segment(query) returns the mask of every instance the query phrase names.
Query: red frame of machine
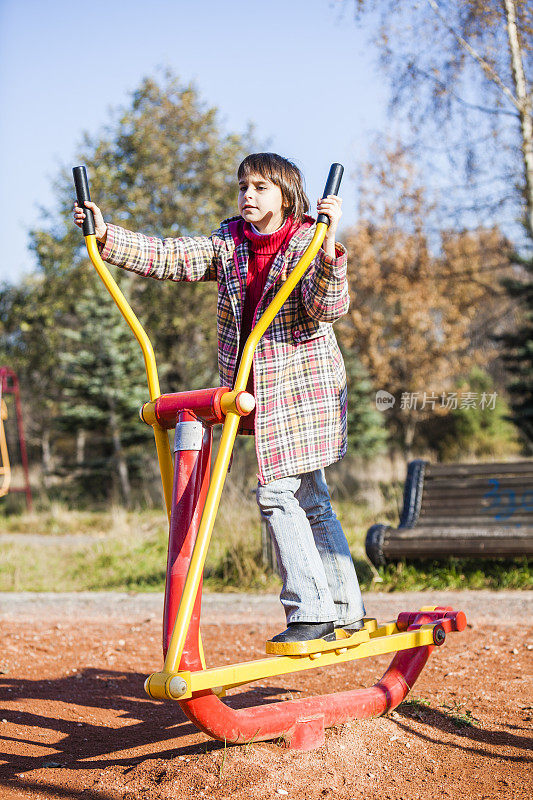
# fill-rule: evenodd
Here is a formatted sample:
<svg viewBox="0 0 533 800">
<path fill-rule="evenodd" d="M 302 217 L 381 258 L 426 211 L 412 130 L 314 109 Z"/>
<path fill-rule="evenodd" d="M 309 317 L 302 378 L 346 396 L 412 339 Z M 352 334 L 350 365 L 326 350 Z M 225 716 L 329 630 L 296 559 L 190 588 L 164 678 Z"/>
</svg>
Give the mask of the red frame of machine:
<svg viewBox="0 0 533 800">
<path fill-rule="evenodd" d="M 200 730 L 221 741 L 236 743 L 274 739 L 282 737 L 294 747 L 305 749 L 318 746 L 323 739 L 325 728 L 353 719 L 379 716 L 394 708 L 404 700 L 425 665 L 434 645 L 427 645 L 397 652 L 382 678 L 372 687 L 235 710 L 227 705 L 211 690 L 197 692 L 190 698 L 178 701 L 185 714 Z M 155 402 L 155 414 L 162 427 L 170 428 L 181 422 L 200 420 L 203 424 L 202 444 L 199 450 L 177 450 L 175 454 L 174 479 L 169 537 L 163 632 L 163 649 L 166 654 L 184 585 L 209 484 L 213 425 L 223 422 L 224 417 L 220 407 L 221 396 L 229 389 L 210 389 L 163 395 Z M 414 630 L 427 623 L 435 624 L 435 644 L 442 644 L 447 631 L 463 630 L 466 625 L 465 615 L 445 606 L 430 612 L 403 612 L 398 616 L 397 625 L 399 630 Z M 202 587 L 200 583 L 179 667 L 180 671 L 205 669 L 199 634 Z"/>
</svg>

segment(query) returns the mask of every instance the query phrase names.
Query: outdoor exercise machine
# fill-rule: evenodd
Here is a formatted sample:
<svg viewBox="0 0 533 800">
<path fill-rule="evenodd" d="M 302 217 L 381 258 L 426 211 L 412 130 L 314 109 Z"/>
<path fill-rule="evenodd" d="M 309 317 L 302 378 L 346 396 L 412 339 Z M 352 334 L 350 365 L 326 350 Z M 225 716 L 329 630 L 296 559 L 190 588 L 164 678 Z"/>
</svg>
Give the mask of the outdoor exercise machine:
<svg viewBox="0 0 533 800">
<path fill-rule="evenodd" d="M 0 498 L 5 496 L 10 492 L 25 492 L 27 511 L 32 511 L 32 496 L 29 478 L 29 472 L 22 418 L 22 411 L 18 380 L 14 371 L 5 366 L 0 368 Z M 24 477 L 24 487 L 13 486 L 11 481 L 12 473 L 7 441 L 6 428 L 8 417 L 8 407 L 4 398 L 9 395 L 14 395 L 15 409 L 18 443 Z"/>
<path fill-rule="evenodd" d="M 169 525 L 169 540 L 163 620 L 164 669 L 147 677 L 144 688 L 151 698 L 177 700 L 188 718 L 201 730 L 216 739 L 232 744 L 283 738 L 290 747 L 309 750 L 324 742 L 324 728 L 353 719 L 378 716 L 396 707 L 404 699 L 424 667 L 433 648 L 444 643 L 447 632 L 465 630 L 466 615 L 449 607 L 425 607 L 418 611 L 400 613 L 395 621 L 380 624 L 373 618 L 366 619 L 364 629 L 351 635 L 339 629 L 336 641 L 287 644 L 274 648 L 267 642 L 267 651 L 275 656 L 218 667 L 207 667 L 199 629 L 201 606 L 203 568 L 240 419 L 252 411 L 256 400 L 245 391 L 256 345 L 319 251 L 329 224 L 328 216 L 320 214 L 309 246 L 254 327 L 244 347 L 234 386 L 161 395 L 153 348 L 143 328 L 101 258 L 96 240 L 93 214 L 84 204 L 90 197 L 85 166 L 73 168 L 78 205 L 86 212 L 83 231 L 90 259 L 141 346 L 145 362 L 150 400 L 141 408 L 141 418 L 153 428 Z M 284 674 L 333 665 L 384 653 L 396 654 L 382 678 L 370 688 L 235 709 L 222 700 L 228 689 Z M 323 196 L 337 193 L 344 169 L 340 164 L 332 164 Z M 223 424 L 219 447 L 210 479 L 213 426 Z M 173 464 L 167 431 L 175 428 Z"/>
</svg>

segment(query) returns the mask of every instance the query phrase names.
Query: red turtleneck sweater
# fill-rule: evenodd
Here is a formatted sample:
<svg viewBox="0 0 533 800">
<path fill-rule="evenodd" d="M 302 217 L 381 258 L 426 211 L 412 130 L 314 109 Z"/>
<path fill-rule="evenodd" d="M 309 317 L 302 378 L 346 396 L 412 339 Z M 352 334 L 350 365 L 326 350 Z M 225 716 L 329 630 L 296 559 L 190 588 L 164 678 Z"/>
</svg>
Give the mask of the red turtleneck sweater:
<svg viewBox="0 0 533 800">
<path fill-rule="evenodd" d="M 240 337 L 240 345 L 237 363 L 239 364 L 244 346 L 253 326 L 254 316 L 265 287 L 270 269 L 276 256 L 280 250 L 284 250 L 288 244 L 292 235 L 300 226 L 290 216 L 281 228 L 270 234 L 260 234 L 255 232 L 249 222 L 244 224 L 244 234 L 248 240 L 249 255 L 245 297 L 243 307 Z M 241 420 L 241 430 L 253 433 L 255 415 L 255 411 Z M 253 373 L 252 367 L 246 390 L 254 394 Z"/>
</svg>

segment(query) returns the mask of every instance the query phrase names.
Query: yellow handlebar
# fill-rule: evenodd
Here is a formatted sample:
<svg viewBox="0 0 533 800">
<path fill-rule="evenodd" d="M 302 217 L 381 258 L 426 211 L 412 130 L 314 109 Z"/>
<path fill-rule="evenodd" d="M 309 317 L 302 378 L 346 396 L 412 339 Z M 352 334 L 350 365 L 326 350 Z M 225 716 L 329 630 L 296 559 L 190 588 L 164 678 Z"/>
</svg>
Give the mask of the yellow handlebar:
<svg viewBox="0 0 533 800">
<path fill-rule="evenodd" d="M 150 396 L 150 400 L 154 400 L 161 395 L 155 357 L 152 345 L 147 335 L 135 314 L 100 256 L 95 235 L 87 235 L 85 239 L 88 252 L 92 262 L 99 275 L 135 336 L 141 347 L 144 358 Z"/>
<path fill-rule="evenodd" d="M 86 246 L 92 263 L 140 345 L 143 353 L 151 402 L 161 395 L 155 357 L 152 345 L 144 329 L 100 256 L 95 235 L 90 234 L 85 237 Z M 170 520 L 173 479 L 173 467 L 169 441 L 167 432 L 155 422 L 152 426 L 154 433 L 156 448 L 160 469 L 166 508 L 168 517 Z"/>
<path fill-rule="evenodd" d="M 237 410 L 229 410 L 224 423 L 218 452 L 188 572 L 164 666 L 164 673 L 173 673 L 178 669 L 198 589 L 228 467 L 241 416 Z M 259 319 L 246 341 L 234 386 L 234 392 L 245 391 L 252 365 L 254 352 L 260 339 L 300 280 L 320 249 L 328 227 L 327 223 L 319 221 L 312 239 L 296 266 Z M 151 402 L 161 395 L 155 357 L 150 340 L 99 254 L 95 235 L 91 233 L 85 236 L 87 249 L 92 263 L 135 336 L 143 352 Z M 167 513 L 170 519 L 173 477 L 173 466 L 167 431 L 162 429 L 154 419 L 152 424 L 161 474 Z"/>
<path fill-rule="evenodd" d="M 236 435 L 240 418 L 238 413 L 230 411 L 227 415 L 224 424 L 221 439 L 205 504 L 182 595 L 165 661 L 164 673 L 177 672 L 181 658 L 199 584 L 203 571 L 205 560 Z M 319 222 L 312 240 L 296 266 L 259 319 L 248 338 L 242 354 L 241 361 L 234 387 L 234 391 L 245 391 L 256 346 L 264 333 L 317 254 L 324 239 L 328 227 L 327 223 Z"/>
</svg>

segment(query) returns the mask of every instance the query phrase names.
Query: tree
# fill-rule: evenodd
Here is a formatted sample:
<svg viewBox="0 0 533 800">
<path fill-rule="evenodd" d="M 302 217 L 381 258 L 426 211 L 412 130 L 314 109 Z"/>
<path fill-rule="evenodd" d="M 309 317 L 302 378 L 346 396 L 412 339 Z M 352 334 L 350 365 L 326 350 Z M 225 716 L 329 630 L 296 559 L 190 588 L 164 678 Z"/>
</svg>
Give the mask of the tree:
<svg viewBox="0 0 533 800">
<path fill-rule="evenodd" d="M 353 350 L 349 350 L 341 346 L 346 369 L 348 393 L 347 425 L 348 429 L 348 455 L 355 455 L 364 459 L 370 458 L 385 450 L 388 436 L 384 423 L 383 415 L 377 410 L 373 402 L 374 389 L 370 376 Z"/>
<path fill-rule="evenodd" d="M 441 423 L 441 428 L 435 440 L 437 451 L 440 459 L 445 461 L 489 457 L 497 459 L 518 453 L 520 449 L 516 427 L 508 421 L 509 408 L 506 402 L 494 389 L 494 385 L 489 375 L 480 368 L 474 368 L 466 379 L 460 380 L 457 385 L 458 393 L 465 397 L 469 392 L 472 396 L 472 405 L 459 405 L 451 411 Z"/>
<path fill-rule="evenodd" d="M 240 136 L 222 131 L 216 108 L 207 108 L 192 85 L 183 85 L 172 74 L 166 73 L 160 81 L 145 77 L 126 108 L 114 112 L 108 127 L 97 137 L 85 136 L 77 162 L 87 164 L 93 199 L 101 206 L 107 220 L 160 237 L 211 233 L 224 218 L 236 212 L 236 171 L 239 162 L 253 145 L 250 131 Z M 31 241 L 40 270 L 23 287 L 0 294 L 1 324 L 8 338 L 9 353 L 22 367 L 29 385 L 42 386 L 46 408 L 35 408 L 35 438 L 54 439 L 47 427 L 64 433 L 68 415 L 63 396 L 66 385 L 76 398 L 71 428 L 74 434 L 76 411 L 82 408 L 82 396 L 91 407 L 92 441 L 100 434 L 109 436 L 108 417 L 103 413 L 102 398 L 87 390 L 88 372 L 75 387 L 68 366 L 68 353 L 75 355 L 76 337 L 104 336 L 104 330 L 95 328 L 94 320 L 99 319 L 116 353 L 99 353 L 118 369 L 126 341 L 114 337 L 123 324 L 117 309 L 106 305 L 106 316 L 98 318 L 98 303 L 90 310 L 90 304 L 99 293 L 98 280 L 89 262 L 81 233 L 72 223 L 73 189 L 70 165 L 59 173 L 55 186 L 58 209 L 43 211 L 43 225 L 32 232 Z M 216 286 L 203 284 L 176 285 L 144 280 L 118 269 L 113 272 L 154 344 L 164 392 L 216 384 Z M 126 464 L 131 465 L 136 443 L 130 439 L 130 423 L 126 413 L 117 414 L 117 432 Z M 126 373 L 119 370 L 113 390 L 120 397 Z M 59 356 L 67 342 L 66 356 Z M 91 369 L 97 370 L 96 359 Z"/>
<path fill-rule="evenodd" d="M 0 288 L 0 357 L 2 362 L 10 365 L 17 373 L 20 382 L 25 414 L 25 428 L 30 450 L 31 461 L 35 463 L 41 457 L 44 482 L 48 483 L 55 469 L 52 441 L 54 434 L 54 421 L 57 415 L 61 393 L 62 376 L 58 366 L 58 355 L 62 350 L 64 343 L 61 321 L 74 301 L 75 296 L 82 288 L 85 276 L 73 269 L 67 281 L 58 274 L 43 269 L 43 273 L 26 279 L 16 286 L 7 285 Z"/>
<path fill-rule="evenodd" d="M 469 181 L 463 193 L 459 181 L 448 189 L 452 210 L 464 220 L 471 210 L 482 215 L 483 223 L 496 208 L 510 204 L 514 212 L 520 208 L 529 237 L 533 237 L 533 100 L 532 85 L 533 63 L 533 17 L 530 0 L 425 0 L 398 3 L 394 0 L 354 0 L 357 21 L 369 16 L 378 25 L 382 64 L 392 79 L 392 108 L 410 121 L 419 145 L 421 136 L 429 134 L 417 152 L 431 158 L 434 173 L 442 171 L 440 152 L 446 151 L 454 168 L 463 170 Z"/>
<path fill-rule="evenodd" d="M 519 322 L 515 329 L 498 337 L 499 341 L 503 342 L 505 348 L 503 360 L 511 376 L 508 390 L 511 396 L 511 407 L 513 420 L 522 432 L 528 442 L 530 451 L 533 450 L 533 259 L 523 259 L 516 253 L 512 259 L 523 267 L 524 274 L 523 279 L 508 278 L 502 281 L 509 295 L 519 301 L 521 313 Z"/>
<path fill-rule="evenodd" d="M 61 428 L 77 436 L 78 449 L 75 458 L 65 465 L 72 479 L 73 472 L 78 480 L 91 481 L 93 485 L 84 487 L 90 489 L 93 497 L 98 493 L 106 499 L 110 497 L 110 487 L 116 488 L 114 492 L 127 507 L 131 506 L 132 495 L 128 454 L 132 460 L 132 446 L 141 442 L 145 444 L 153 438 L 139 423 L 138 411 L 147 398 L 145 375 L 142 355 L 125 322 L 117 319 L 115 305 L 103 286 L 86 287 L 77 299 L 70 320 L 63 320 L 63 346 L 58 356 L 58 365 L 62 374 L 62 393 L 56 422 Z M 87 450 L 81 443 L 85 441 L 85 434 L 95 432 L 100 434 Z"/>
<path fill-rule="evenodd" d="M 435 413 L 446 413 L 441 401 L 442 393 L 452 388 L 459 377 L 467 374 L 476 362 L 485 363 L 496 355 L 490 336 L 495 327 L 494 316 L 496 312 L 505 319 L 510 310 L 502 308 L 505 297 L 497 279 L 509 269 L 509 245 L 496 229 L 471 232 L 441 231 L 440 254 L 432 254 L 426 228 L 431 206 L 411 164 L 398 147 L 384 154 L 367 167 L 361 193 L 360 222 L 345 238 L 352 267 L 349 274 L 351 299 L 350 311 L 337 328 L 344 346 L 355 352 L 369 373 L 375 387 L 395 395 L 395 405 L 388 409 L 386 416 L 398 442 L 409 458 L 418 422 Z M 416 395 L 416 403 L 408 404 L 401 399 L 407 395 Z"/>
<path fill-rule="evenodd" d="M 98 140 L 85 139 L 79 161 L 88 167 L 92 198 L 101 205 L 106 219 L 130 229 L 159 237 L 208 234 L 225 218 L 236 213 L 236 172 L 238 164 L 254 145 L 250 130 L 242 136 L 221 132 L 217 109 L 206 108 L 192 85 L 182 85 L 172 73 L 166 71 L 160 83 L 146 77 L 132 96 L 131 107 L 119 113 L 118 118 Z M 170 282 L 142 281 L 136 276 L 117 270 L 117 279 L 127 290 L 133 305 L 154 344 L 162 375 L 173 390 L 209 385 L 217 381 L 216 340 L 216 289 L 214 285 L 183 284 L 177 287 Z M 72 233 L 71 211 L 73 198 L 72 175 L 69 168 L 60 175 L 57 188 L 62 217 L 67 227 L 57 232 L 60 240 Z M 82 237 L 78 235 L 74 261 L 86 260 Z"/>
</svg>

